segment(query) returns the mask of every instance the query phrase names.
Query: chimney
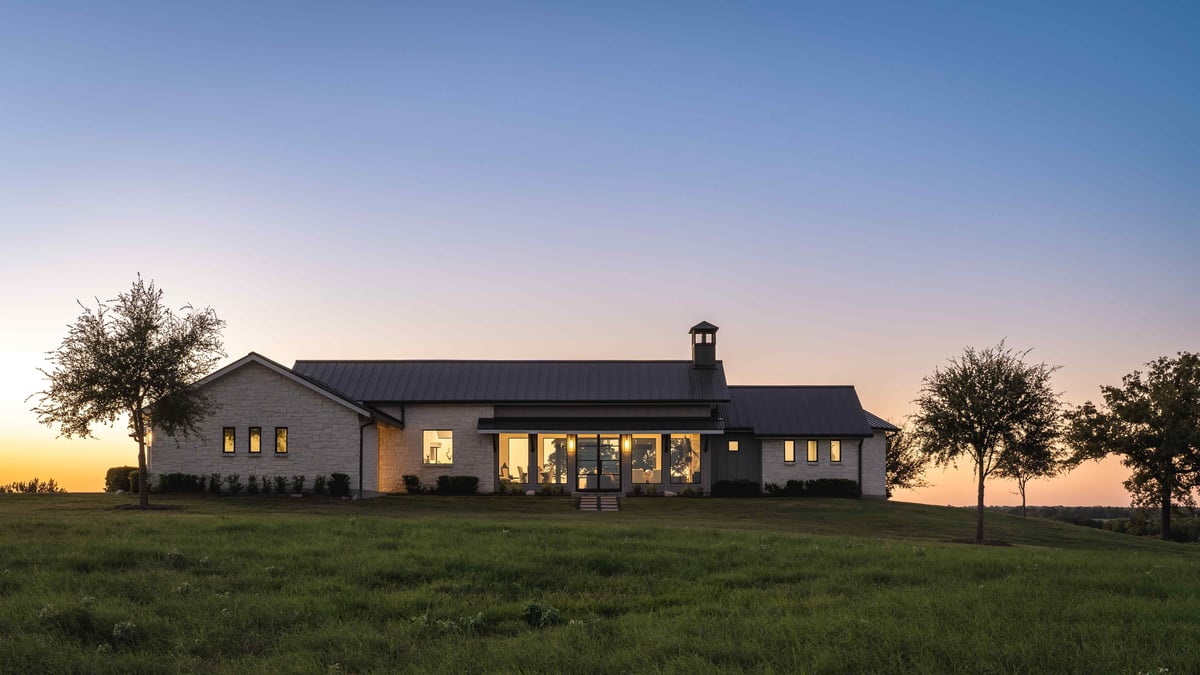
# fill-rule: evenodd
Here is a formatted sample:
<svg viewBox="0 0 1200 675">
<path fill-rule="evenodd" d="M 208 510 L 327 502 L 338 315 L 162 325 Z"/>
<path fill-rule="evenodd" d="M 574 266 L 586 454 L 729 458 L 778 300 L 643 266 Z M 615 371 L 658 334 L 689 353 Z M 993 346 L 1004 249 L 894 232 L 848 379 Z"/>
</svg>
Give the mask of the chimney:
<svg viewBox="0 0 1200 675">
<path fill-rule="evenodd" d="M 691 328 L 689 332 L 692 345 L 692 367 L 711 369 L 716 367 L 716 340 L 715 335 L 718 330 L 717 326 L 711 324 L 706 321 L 702 321 Z"/>
</svg>

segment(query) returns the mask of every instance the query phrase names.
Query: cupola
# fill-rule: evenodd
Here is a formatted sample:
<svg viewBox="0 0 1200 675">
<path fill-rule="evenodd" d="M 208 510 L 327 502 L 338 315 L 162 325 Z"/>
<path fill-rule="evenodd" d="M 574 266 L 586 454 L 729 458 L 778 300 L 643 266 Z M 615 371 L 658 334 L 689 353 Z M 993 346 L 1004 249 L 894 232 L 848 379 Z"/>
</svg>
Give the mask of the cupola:
<svg viewBox="0 0 1200 675">
<path fill-rule="evenodd" d="M 716 334 L 718 327 L 706 321 L 702 321 L 690 329 L 689 334 L 691 336 L 693 368 L 716 368 Z"/>
</svg>

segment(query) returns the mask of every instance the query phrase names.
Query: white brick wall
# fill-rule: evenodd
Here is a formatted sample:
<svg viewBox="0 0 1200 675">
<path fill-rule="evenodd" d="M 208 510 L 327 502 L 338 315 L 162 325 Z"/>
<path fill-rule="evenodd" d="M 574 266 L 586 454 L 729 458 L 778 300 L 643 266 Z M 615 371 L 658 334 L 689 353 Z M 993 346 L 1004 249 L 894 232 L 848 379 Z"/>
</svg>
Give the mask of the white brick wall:
<svg viewBox="0 0 1200 675">
<path fill-rule="evenodd" d="M 886 437 L 883 431 L 876 431 L 873 437 L 865 439 L 863 443 L 863 466 L 862 489 L 864 497 L 886 498 Z"/>
<path fill-rule="evenodd" d="M 360 415 L 346 407 L 257 363 L 251 362 L 205 385 L 215 404 L 215 412 L 201 424 L 199 436 L 172 438 L 155 429 L 148 467 L 152 473 L 240 474 L 244 485 L 250 474 L 272 476 L 305 475 L 309 487 L 314 477 L 338 472 L 350 475 L 352 489 L 358 489 Z M 364 490 L 376 491 L 374 448 L 368 435 L 364 440 Z M 288 427 L 288 452 L 284 455 L 275 454 L 274 427 Z M 222 427 L 236 427 L 236 452 L 223 454 Z M 250 426 L 262 428 L 261 454 L 251 454 L 247 451 Z"/>
<path fill-rule="evenodd" d="M 818 439 L 818 463 L 807 463 L 807 439 L 797 438 L 795 442 L 795 463 L 784 463 L 784 439 L 762 439 L 762 483 L 774 483 L 782 487 L 789 480 L 811 480 L 827 478 L 858 480 L 858 439 L 841 439 L 841 463 L 830 462 L 830 439 Z M 867 483 L 867 477 L 864 471 L 863 483 Z"/>
<path fill-rule="evenodd" d="M 496 487 L 493 436 L 478 433 L 478 419 L 493 417 L 493 406 L 464 404 L 407 404 L 402 408 L 405 427 L 401 429 L 385 426 L 380 427 L 379 460 L 378 472 L 381 492 L 403 491 L 403 474 L 419 475 L 423 485 L 433 487 L 439 475 L 468 475 L 479 477 L 479 492 L 492 493 Z M 425 430 L 453 430 L 453 464 L 429 466 L 423 465 L 423 434 Z M 401 411 L 397 408 L 380 407 L 385 412 L 400 418 Z"/>
</svg>

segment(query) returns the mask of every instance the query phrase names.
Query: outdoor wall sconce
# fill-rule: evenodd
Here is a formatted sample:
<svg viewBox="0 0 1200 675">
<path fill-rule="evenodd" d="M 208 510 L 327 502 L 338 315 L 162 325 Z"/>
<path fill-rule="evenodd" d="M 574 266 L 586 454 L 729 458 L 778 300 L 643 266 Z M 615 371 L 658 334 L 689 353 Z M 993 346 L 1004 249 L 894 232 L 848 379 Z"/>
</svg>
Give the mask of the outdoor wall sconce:
<svg viewBox="0 0 1200 675">
<path fill-rule="evenodd" d="M 622 437 L 622 447 L 624 452 L 629 452 L 631 449 L 631 437 L 627 435 Z"/>
</svg>

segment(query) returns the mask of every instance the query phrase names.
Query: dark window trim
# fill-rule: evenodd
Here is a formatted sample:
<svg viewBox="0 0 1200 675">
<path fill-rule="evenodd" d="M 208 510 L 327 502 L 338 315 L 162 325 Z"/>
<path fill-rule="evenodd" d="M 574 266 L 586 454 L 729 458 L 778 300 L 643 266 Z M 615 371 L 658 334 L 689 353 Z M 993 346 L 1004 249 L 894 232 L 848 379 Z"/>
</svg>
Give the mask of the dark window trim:
<svg viewBox="0 0 1200 675">
<path fill-rule="evenodd" d="M 805 442 L 806 462 L 810 464 L 819 464 L 820 459 L 819 446 L 819 439 L 806 439 Z M 815 459 L 809 459 L 808 449 L 812 443 Z"/>
<path fill-rule="evenodd" d="M 262 427 L 249 427 L 248 429 L 247 444 L 248 442 L 247 449 L 250 454 L 261 454 L 261 447 Z M 259 449 L 255 450 L 253 447 L 254 432 L 257 430 L 258 434 L 259 442 Z"/>
<path fill-rule="evenodd" d="M 431 431 L 436 432 L 443 431 L 447 431 L 451 433 L 451 440 L 453 443 L 453 437 L 454 429 L 442 428 L 422 428 L 421 433 L 422 439 L 421 451 L 422 449 L 422 467 L 448 467 L 454 465 L 453 456 L 454 452 L 452 449 L 452 457 L 450 462 L 442 463 L 433 463 L 427 462 L 427 458 L 424 437 L 426 432 Z"/>
<path fill-rule="evenodd" d="M 236 427 L 222 427 L 222 448 L 223 454 L 236 454 Z M 226 443 L 228 433 L 232 433 L 232 442 Z"/>
<path fill-rule="evenodd" d="M 796 450 L 795 446 L 796 442 L 795 439 L 784 439 L 784 464 L 795 464 L 795 454 Z M 788 456 L 787 445 L 789 442 L 792 443 L 792 459 L 790 460 L 786 457 Z"/>
<path fill-rule="evenodd" d="M 274 451 L 276 455 L 287 455 L 288 453 L 287 443 L 288 431 L 288 427 L 275 427 L 274 442 Z M 279 433 L 282 429 L 284 433 L 285 443 L 285 447 L 283 451 L 280 451 L 279 446 Z"/>
<path fill-rule="evenodd" d="M 668 466 L 666 470 L 669 474 L 668 483 L 674 485 L 698 485 L 702 484 L 702 480 L 695 479 L 690 482 L 681 479 L 677 479 L 675 473 L 671 470 L 673 459 L 674 449 L 671 443 L 671 438 L 676 436 L 683 437 L 698 436 L 701 444 L 705 443 L 703 435 L 699 434 L 679 433 L 681 434 L 666 434 L 667 438 L 666 457 L 668 461 Z M 693 450 L 698 454 L 701 453 L 702 448 L 698 447 Z M 702 471 L 693 472 L 693 479 L 694 477 Z"/>
<path fill-rule="evenodd" d="M 841 439 L 830 439 L 830 463 L 842 463 L 841 454 Z M 834 459 L 832 449 L 832 443 L 838 443 L 838 455 L 837 459 Z"/>
</svg>

